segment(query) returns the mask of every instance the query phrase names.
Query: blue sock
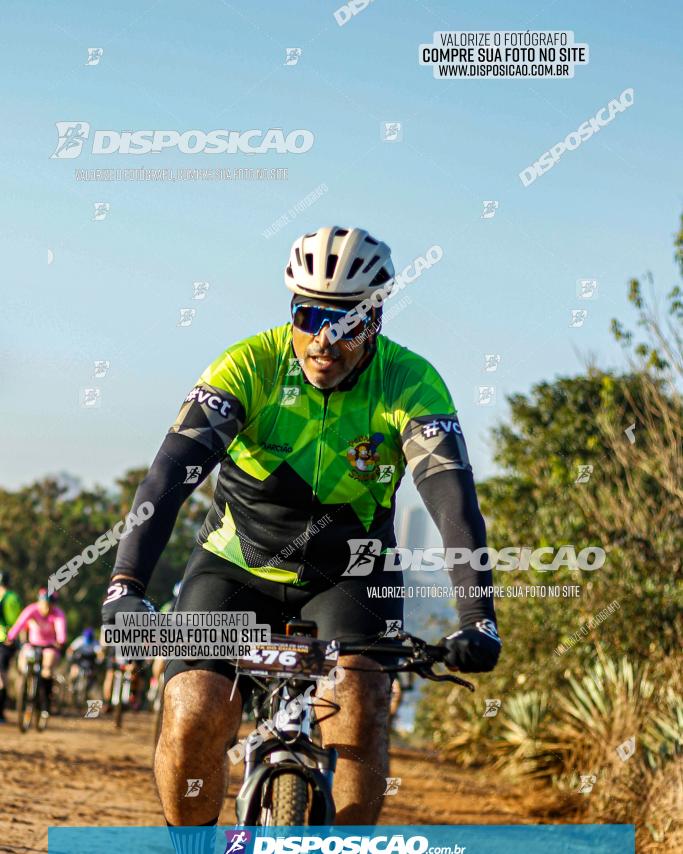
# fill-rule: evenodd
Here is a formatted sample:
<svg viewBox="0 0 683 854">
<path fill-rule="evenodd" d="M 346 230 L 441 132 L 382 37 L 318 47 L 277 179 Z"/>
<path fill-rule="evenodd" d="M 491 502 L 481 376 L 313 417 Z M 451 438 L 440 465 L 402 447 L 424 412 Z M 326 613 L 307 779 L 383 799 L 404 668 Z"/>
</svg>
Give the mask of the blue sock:
<svg viewBox="0 0 683 854">
<path fill-rule="evenodd" d="M 175 826 L 166 822 L 174 849 L 177 854 L 214 854 L 216 834 L 216 828 L 218 817 L 202 825 L 189 827 Z"/>
</svg>

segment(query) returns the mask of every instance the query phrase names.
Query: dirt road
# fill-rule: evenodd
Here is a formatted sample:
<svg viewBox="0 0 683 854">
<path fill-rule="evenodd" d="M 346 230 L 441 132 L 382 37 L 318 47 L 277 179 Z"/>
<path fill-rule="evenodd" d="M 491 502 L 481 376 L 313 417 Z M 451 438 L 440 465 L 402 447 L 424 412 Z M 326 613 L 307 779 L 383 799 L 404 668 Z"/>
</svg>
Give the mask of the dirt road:
<svg viewBox="0 0 683 854">
<path fill-rule="evenodd" d="M 151 773 L 152 747 L 152 717 L 146 714 L 131 714 L 118 732 L 110 718 L 88 719 L 53 717 L 47 732 L 20 734 L 10 711 L 9 722 L 0 728 L 0 779 L 2 786 L 0 817 L 0 851 L 15 854 L 47 851 L 47 826 L 57 826 L 160 826 L 164 824 Z M 461 771 L 451 764 L 438 761 L 433 757 L 407 750 L 393 750 L 391 774 L 402 779 L 398 794 L 386 797 L 380 823 L 387 824 L 513 824 L 539 821 L 531 816 L 527 792 L 507 786 L 489 774 Z M 233 777 L 219 822 L 228 826 L 234 822 L 234 799 L 241 777 L 241 771 Z"/>
</svg>

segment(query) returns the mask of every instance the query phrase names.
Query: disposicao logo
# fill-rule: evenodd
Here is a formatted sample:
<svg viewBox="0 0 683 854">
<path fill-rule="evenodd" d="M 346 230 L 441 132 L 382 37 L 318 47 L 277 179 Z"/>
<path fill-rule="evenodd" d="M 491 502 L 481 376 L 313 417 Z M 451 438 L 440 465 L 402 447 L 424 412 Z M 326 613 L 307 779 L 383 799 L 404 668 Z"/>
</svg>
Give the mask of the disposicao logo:
<svg viewBox="0 0 683 854">
<path fill-rule="evenodd" d="M 145 130 L 131 131 L 97 130 L 93 133 L 90 153 L 94 155 L 119 154 L 133 155 L 158 154 L 165 150 L 176 149 L 183 154 L 266 154 L 272 152 L 279 154 L 301 154 L 310 150 L 316 138 L 310 130 L 298 129 L 286 132 L 281 128 L 271 128 L 266 130 L 256 129 L 241 131 L 223 129 L 206 132 L 199 130 L 178 131 L 174 130 Z M 58 143 L 50 159 L 70 159 L 78 157 L 90 135 L 90 124 L 86 122 L 74 122 L 60 121 L 56 123 Z"/>
<path fill-rule="evenodd" d="M 429 845 L 427 837 L 419 835 L 406 837 L 401 834 L 395 834 L 391 836 L 363 836 L 359 835 L 339 836 L 296 836 L 264 837 L 255 839 L 254 854 L 308 854 L 308 852 L 320 852 L 320 854 L 425 854 Z"/>
</svg>

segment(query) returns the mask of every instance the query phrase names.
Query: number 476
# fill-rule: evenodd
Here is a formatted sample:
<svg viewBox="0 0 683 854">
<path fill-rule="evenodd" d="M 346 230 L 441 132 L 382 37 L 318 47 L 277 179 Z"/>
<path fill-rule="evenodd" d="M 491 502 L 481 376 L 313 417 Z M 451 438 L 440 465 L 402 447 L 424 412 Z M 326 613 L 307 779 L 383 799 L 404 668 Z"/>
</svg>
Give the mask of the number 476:
<svg viewBox="0 0 683 854">
<path fill-rule="evenodd" d="M 251 652 L 247 659 L 260 663 L 263 662 L 267 664 L 272 664 L 279 663 L 285 666 L 294 666 L 297 661 L 296 652 L 289 650 L 256 649 Z"/>
</svg>

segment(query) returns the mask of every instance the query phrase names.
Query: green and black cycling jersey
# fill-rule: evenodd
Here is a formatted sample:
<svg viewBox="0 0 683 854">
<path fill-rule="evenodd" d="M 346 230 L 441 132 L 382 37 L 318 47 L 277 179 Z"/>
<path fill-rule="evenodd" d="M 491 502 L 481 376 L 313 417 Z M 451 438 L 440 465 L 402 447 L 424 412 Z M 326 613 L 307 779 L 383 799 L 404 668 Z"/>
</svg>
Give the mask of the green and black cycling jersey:
<svg viewBox="0 0 683 854">
<path fill-rule="evenodd" d="M 136 495 L 134 509 L 145 500 L 154 503 L 155 514 L 120 542 L 115 572 L 138 578 L 145 586 L 170 535 L 181 503 L 219 462 L 220 469 L 213 502 L 198 536 L 199 546 L 258 577 L 299 587 L 324 578 L 332 585 L 349 567 L 355 547 L 373 541 L 374 555 L 396 545 L 394 530 L 395 493 L 407 467 L 447 547 L 476 549 L 485 546 L 485 526 L 479 510 L 464 439 L 451 396 L 437 371 L 427 360 L 379 334 L 370 358 L 333 390 L 321 390 L 309 384 L 292 347 L 291 324 L 287 323 L 232 345 L 204 371 L 189 394 Z M 491 598 L 469 595 L 469 586 L 490 586 L 491 572 L 460 564 L 451 571 L 452 582 L 466 588 L 458 604 L 462 626 L 484 618 L 495 619 Z"/>
</svg>

